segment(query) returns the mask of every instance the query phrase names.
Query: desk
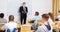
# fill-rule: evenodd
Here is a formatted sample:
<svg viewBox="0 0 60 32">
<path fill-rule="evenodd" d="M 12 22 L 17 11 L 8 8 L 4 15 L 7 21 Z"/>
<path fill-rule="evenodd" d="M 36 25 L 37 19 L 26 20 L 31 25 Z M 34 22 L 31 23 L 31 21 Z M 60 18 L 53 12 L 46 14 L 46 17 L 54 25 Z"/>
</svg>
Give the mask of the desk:
<svg viewBox="0 0 60 32">
<path fill-rule="evenodd" d="M 2 27 L 5 25 L 0 25 L 0 32 L 5 32 L 5 30 L 2 30 Z"/>
<path fill-rule="evenodd" d="M 0 30 L 2 30 L 2 27 L 5 25 L 0 25 Z"/>
<path fill-rule="evenodd" d="M 60 21 L 56 21 L 55 23 L 57 24 L 53 26 L 57 27 L 59 30 L 60 28 Z"/>
<path fill-rule="evenodd" d="M 56 24 L 51 27 L 54 29 L 58 29 L 59 32 L 60 32 L 60 21 L 55 21 Z"/>
</svg>

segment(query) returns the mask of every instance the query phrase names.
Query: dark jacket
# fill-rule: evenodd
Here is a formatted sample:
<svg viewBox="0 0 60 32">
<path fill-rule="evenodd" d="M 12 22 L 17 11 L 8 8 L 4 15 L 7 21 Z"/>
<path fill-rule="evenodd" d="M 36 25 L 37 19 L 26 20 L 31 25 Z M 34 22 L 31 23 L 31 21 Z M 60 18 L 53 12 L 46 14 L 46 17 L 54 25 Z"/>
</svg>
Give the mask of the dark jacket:
<svg viewBox="0 0 60 32">
<path fill-rule="evenodd" d="M 22 5 L 19 9 L 19 13 L 23 13 L 21 12 L 24 11 L 23 7 Z M 25 9 L 26 7 L 26 12 L 28 12 L 28 8 L 26 6 Z"/>
</svg>

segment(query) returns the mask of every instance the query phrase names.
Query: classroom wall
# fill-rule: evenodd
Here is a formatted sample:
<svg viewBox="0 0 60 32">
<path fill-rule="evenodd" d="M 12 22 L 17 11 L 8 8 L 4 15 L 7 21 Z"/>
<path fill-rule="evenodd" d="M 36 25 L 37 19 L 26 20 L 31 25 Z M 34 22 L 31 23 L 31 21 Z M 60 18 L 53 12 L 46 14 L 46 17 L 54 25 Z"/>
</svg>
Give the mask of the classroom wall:
<svg viewBox="0 0 60 32">
<path fill-rule="evenodd" d="M 18 10 L 21 5 L 22 2 L 26 2 L 26 4 L 28 8 L 28 15 L 27 19 L 29 19 L 33 18 L 35 10 L 36 12 L 37 10 L 40 14 L 41 15 L 44 13 L 52 12 L 52 0 L 0 0 L 0 14 L 1 12 L 5 13 L 5 16 L 4 19 L 5 17 L 8 21 L 8 16 L 12 14 L 13 15 L 15 16 L 15 21 L 19 21 L 19 15 L 18 11 L 20 10 Z"/>
<path fill-rule="evenodd" d="M 4 19 L 5 17 L 7 19 L 8 16 L 7 15 L 7 0 L 0 0 L 0 13 L 4 13 L 5 15 Z"/>
</svg>

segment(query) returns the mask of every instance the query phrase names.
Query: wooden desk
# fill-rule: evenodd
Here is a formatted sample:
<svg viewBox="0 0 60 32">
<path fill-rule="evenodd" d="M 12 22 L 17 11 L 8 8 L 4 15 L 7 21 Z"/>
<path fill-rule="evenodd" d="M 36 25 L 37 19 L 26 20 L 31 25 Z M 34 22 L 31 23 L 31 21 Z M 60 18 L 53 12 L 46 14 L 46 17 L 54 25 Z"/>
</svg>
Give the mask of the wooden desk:
<svg viewBox="0 0 60 32">
<path fill-rule="evenodd" d="M 0 25 L 0 32 L 5 32 L 5 30 L 2 30 L 2 27 L 5 25 Z"/>
<path fill-rule="evenodd" d="M 2 27 L 5 25 L 0 25 L 0 30 L 2 30 Z"/>
<path fill-rule="evenodd" d="M 60 29 L 60 21 L 56 21 L 55 23 L 57 23 L 51 27 L 54 29 Z"/>
</svg>

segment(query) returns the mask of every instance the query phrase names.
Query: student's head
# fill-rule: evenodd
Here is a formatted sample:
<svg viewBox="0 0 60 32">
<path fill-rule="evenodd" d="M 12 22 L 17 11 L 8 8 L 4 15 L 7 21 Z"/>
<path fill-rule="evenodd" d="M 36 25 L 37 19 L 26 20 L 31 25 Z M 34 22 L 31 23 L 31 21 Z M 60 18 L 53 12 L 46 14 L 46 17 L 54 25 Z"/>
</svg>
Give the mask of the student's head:
<svg viewBox="0 0 60 32">
<path fill-rule="evenodd" d="M 0 18 L 4 18 L 4 13 L 0 13 Z"/>
<path fill-rule="evenodd" d="M 60 15 L 60 11 L 58 11 L 58 15 Z"/>
<path fill-rule="evenodd" d="M 52 13 L 48 13 L 48 14 L 52 19 Z"/>
<path fill-rule="evenodd" d="M 26 4 L 26 2 L 23 2 L 22 5 L 25 6 Z"/>
<path fill-rule="evenodd" d="M 60 13 L 60 11 L 57 12 Z"/>
<path fill-rule="evenodd" d="M 39 14 L 39 12 L 35 12 L 35 16 L 38 16 Z"/>
<path fill-rule="evenodd" d="M 44 22 L 48 21 L 49 17 L 48 14 L 43 14 L 42 17 L 42 22 Z"/>
<path fill-rule="evenodd" d="M 9 21 L 14 21 L 14 16 L 12 15 L 9 16 Z"/>
</svg>

